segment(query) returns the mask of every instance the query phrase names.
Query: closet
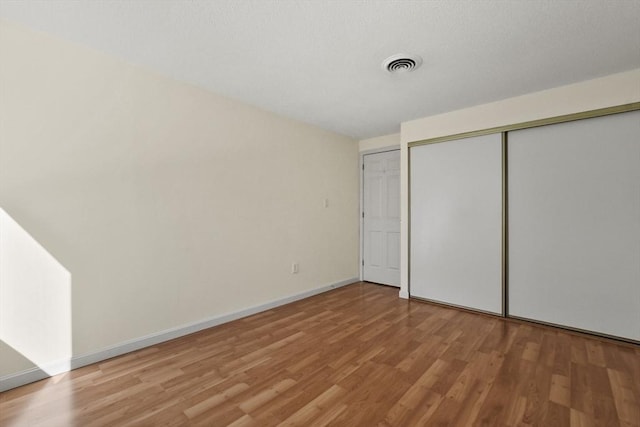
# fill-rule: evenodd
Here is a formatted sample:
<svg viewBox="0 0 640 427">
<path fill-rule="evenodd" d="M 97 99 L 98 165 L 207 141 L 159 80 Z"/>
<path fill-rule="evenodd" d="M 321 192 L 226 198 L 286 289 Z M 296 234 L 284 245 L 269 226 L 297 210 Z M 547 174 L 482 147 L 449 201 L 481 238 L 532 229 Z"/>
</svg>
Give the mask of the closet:
<svg viewBox="0 0 640 427">
<path fill-rule="evenodd" d="M 409 147 L 410 223 L 409 243 L 410 249 L 409 293 L 411 297 L 633 341 L 640 342 L 640 110 L 640 104 L 623 106 L 414 143 Z"/>
</svg>

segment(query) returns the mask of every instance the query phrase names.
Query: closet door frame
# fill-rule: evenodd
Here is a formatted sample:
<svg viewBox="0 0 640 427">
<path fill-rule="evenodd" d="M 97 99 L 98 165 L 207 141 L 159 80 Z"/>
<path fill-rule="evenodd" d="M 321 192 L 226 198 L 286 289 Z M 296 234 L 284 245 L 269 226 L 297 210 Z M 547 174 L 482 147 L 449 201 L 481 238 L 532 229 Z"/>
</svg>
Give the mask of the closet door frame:
<svg viewBox="0 0 640 427">
<path fill-rule="evenodd" d="M 408 174 L 409 179 L 408 196 L 409 205 L 408 210 L 409 217 L 408 224 L 409 229 L 407 247 L 409 267 L 408 293 L 410 299 L 420 300 L 506 318 L 550 326 L 635 344 L 640 344 L 640 342 L 632 339 L 552 323 L 510 315 L 508 306 L 509 278 L 509 235 L 508 174 L 508 136 L 510 131 L 519 130 L 605 116 L 640 110 L 640 102 L 633 103 L 547 118 L 485 129 L 433 138 L 408 143 L 408 163 L 409 167 Z M 412 197 L 411 182 L 411 148 L 424 145 L 442 143 L 474 137 L 499 133 L 502 135 L 502 283 L 502 311 L 500 315 L 467 307 L 461 307 L 443 302 L 412 296 L 411 291 L 411 226 L 412 222 L 411 213 L 411 201 Z"/>
</svg>

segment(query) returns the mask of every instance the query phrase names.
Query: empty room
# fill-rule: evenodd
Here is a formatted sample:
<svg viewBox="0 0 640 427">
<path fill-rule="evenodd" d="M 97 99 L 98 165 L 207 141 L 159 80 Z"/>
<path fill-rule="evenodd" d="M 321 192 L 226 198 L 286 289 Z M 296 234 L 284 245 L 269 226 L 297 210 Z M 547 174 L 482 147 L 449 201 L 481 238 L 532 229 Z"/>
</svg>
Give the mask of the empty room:
<svg viewBox="0 0 640 427">
<path fill-rule="evenodd" d="M 640 1 L 636 0 L 127 0 L 0 0 L 0 426 L 400 426 L 565 426 L 640 427 Z"/>
</svg>

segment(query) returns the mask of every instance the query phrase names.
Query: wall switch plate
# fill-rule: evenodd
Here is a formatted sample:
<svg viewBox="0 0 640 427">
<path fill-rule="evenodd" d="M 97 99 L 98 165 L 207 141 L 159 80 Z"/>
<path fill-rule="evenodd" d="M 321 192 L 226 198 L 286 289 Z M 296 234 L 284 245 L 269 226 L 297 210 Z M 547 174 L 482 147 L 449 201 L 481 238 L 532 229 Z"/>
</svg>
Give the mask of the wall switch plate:
<svg viewBox="0 0 640 427">
<path fill-rule="evenodd" d="M 297 274 L 299 270 L 299 266 L 298 263 L 292 263 L 291 269 L 291 273 L 293 274 Z"/>
</svg>

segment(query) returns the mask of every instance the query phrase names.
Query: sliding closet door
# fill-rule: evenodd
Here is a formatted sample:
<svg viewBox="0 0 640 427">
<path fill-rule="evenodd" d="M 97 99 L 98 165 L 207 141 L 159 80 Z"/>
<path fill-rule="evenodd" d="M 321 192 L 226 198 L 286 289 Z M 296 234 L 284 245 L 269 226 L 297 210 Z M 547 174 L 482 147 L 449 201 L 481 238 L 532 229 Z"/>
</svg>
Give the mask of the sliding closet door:
<svg viewBox="0 0 640 427">
<path fill-rule="evenodd" d="M 502 167 L 501 134 L 494 134 L 413 147 L 410 150 L 410 296 L 501 314 L 501 269 Z"/>
<path fill-rule="evenodd" d="M 509 311 L 511 315 L 640 341 L 640 112 L 635 111 L 597 118 L 510 132 L 508 136 L 509 186 Z"/>
</svg>

